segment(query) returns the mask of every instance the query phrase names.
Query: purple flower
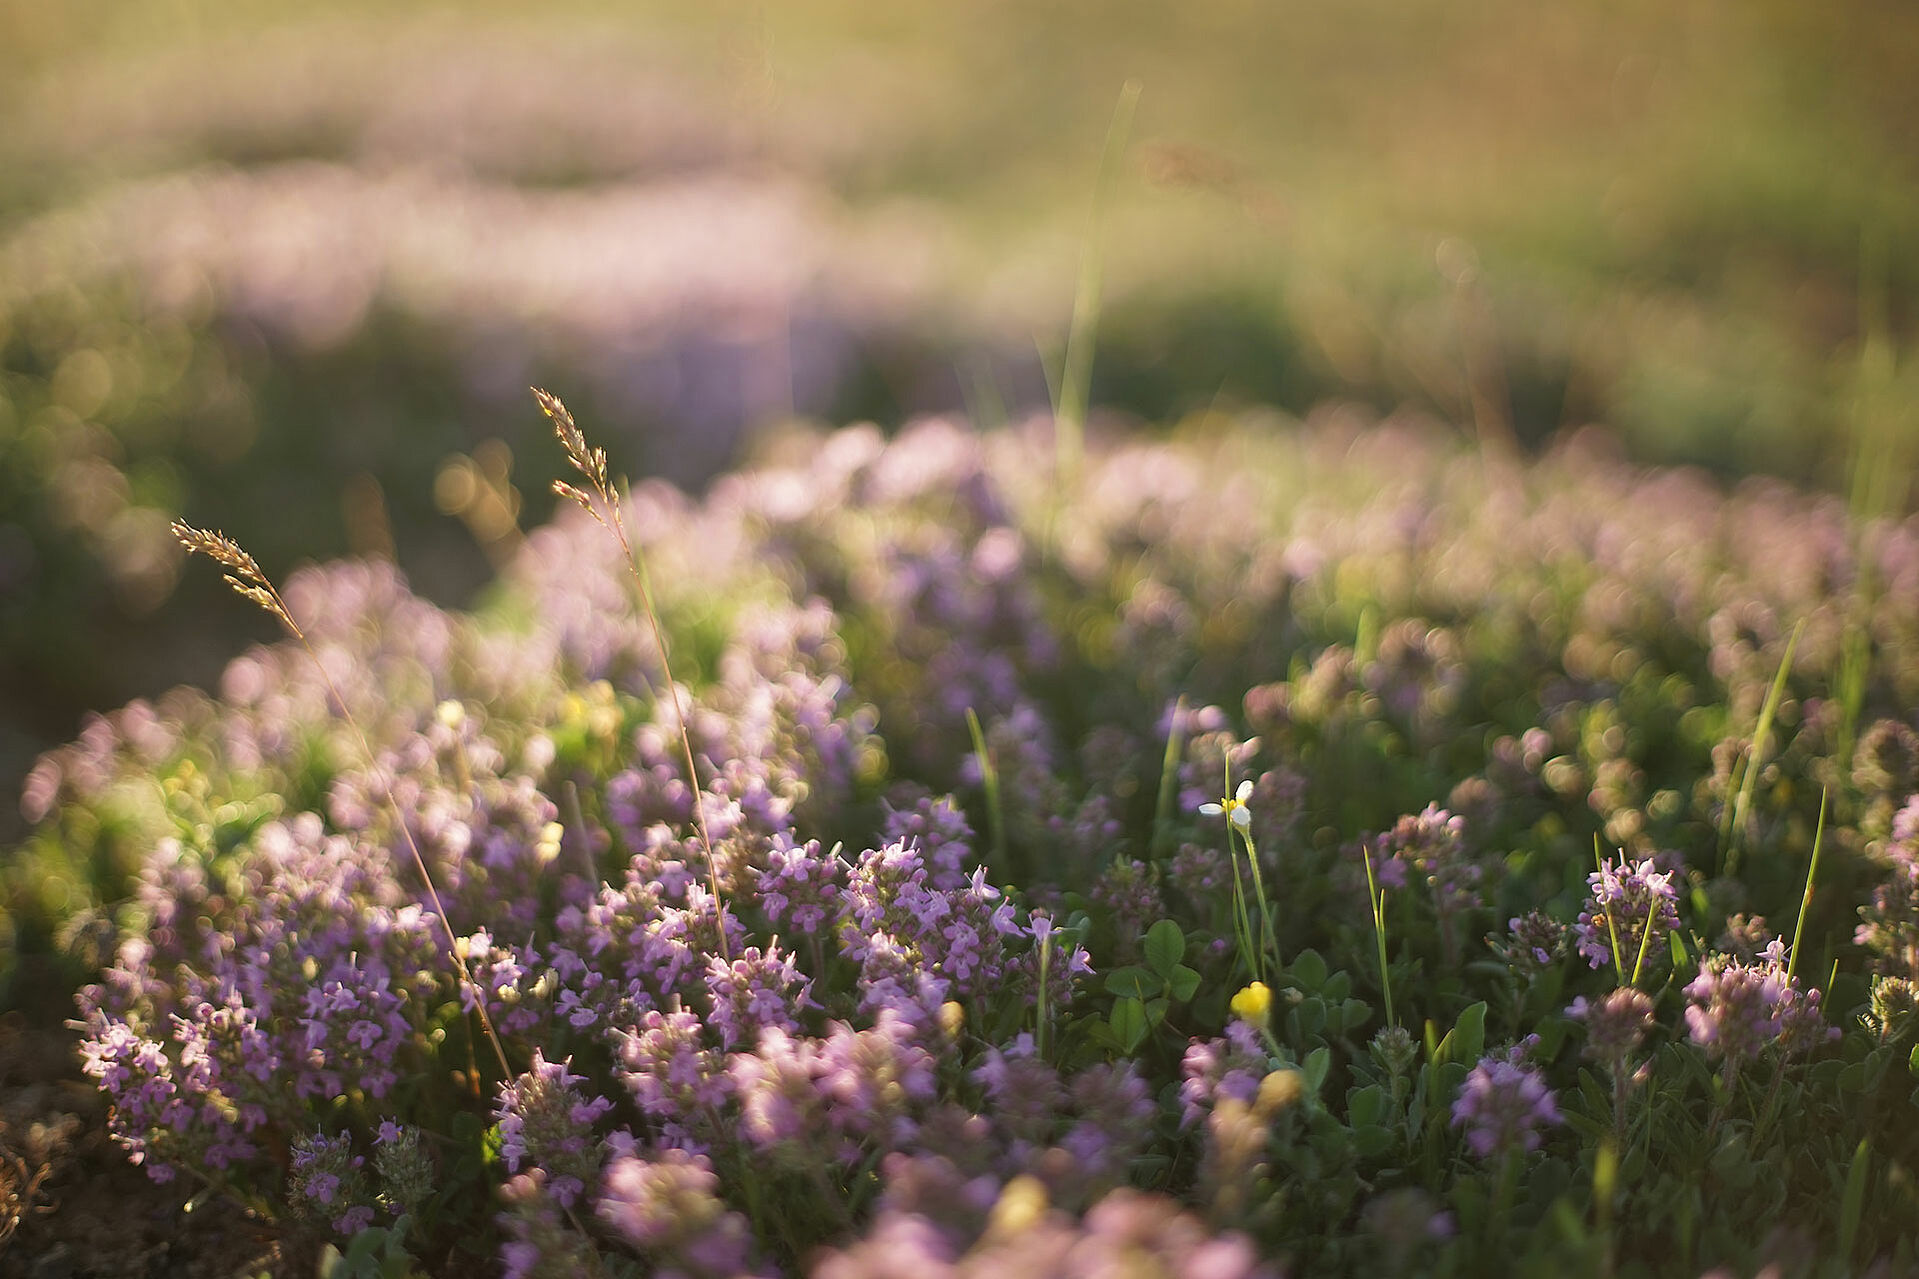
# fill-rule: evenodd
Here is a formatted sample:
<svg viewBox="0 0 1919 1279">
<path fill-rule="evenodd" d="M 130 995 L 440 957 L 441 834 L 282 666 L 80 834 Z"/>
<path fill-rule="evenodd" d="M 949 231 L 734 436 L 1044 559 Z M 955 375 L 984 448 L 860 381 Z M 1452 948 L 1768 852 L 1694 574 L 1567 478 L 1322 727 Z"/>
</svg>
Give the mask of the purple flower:
<svg viewBox="0 0 1919 1279">
<path fill-rule="evenodd" d="M 700 1020 L 688 1011 L 664 1013 L 656 1009 L 644 1013 L 635 1030 L 621 1037 L 619 1076 L 645 1114 L 657 1119 L 674 1121 L 692 1128 L 703 1127 L 725 1101 L 728 1087 L 720 1053 L 707 1047 Z"/>
<path fill-rule="evenodd" d="M 1477 889 L 1482 873 L 1480 866 L 1467 858 L 1464 840 L 1464 819 L 1430 804 L 1418 816 L 1402 816 L 1391 830 L 1378 837 L 1374 869 L 1383 882 L 1395 877 L 1388 867 L 1406 866 L 1430 887 L 1437 908 L 1443 916 L 1481 904 Z"/>
<path fill-rule="evenodd" d="M 1118 957 L 1121 962 L 1133 962 L 1138 956 L 1141 938 L 1154 922 L 1165 915 L 1165 903 L 1159 890 L 1157 873 L 1145 862 L 1134 859 L 1114 860 L 1092 887 L 1090 897 L 1111 912 L 1113 932 L 1119 940 Z"/>
<path fill-rule="evenodd" d="M 919 1028 L 891 1008 L 880 1010 L 875 1027 L 857 1032 L 843 1023 L 836 1023 L 822 1048 L 819 1086 L 834 1122 L 848 1138 L 857 1141 L 873 1140 L 897 1147 L 912 1134 L 912 1112 L 935 1095 L 939 1063 L 920 1042 Z"/>
<path fill-rule="evenodd" d="M 797 1012 L 807 1007 L 817 1007 L 808 995 L 812 982 L 796 968 L 792 957 L 769 945 L 765 950 L 751 946 L 729 963 L 718 956 L 708 957 L 706 980 L 712 1002 L 708 1022 L 728 1049 L 753 1042 L 766 1029 L 798 1030 Z"/>
<path fill-rule="evenodd" d="M 1784 989 L 1783 974 L 1770 965 L 1750 965 L 1726 961 L 1722 956 L 1702 959 L 1698 977 L 1685 988 L 1690 1003 L 1684 1014 L 1692 1040 L 1715 1059 L 1723 1060 L 1735 1068 L 1754 1059 L 1777 1038 L 1781 1027 L 1780 1004 Z"/>
<path fill-rule="evenodd" d="M 1489 944 L 1496 954 L 1518 972 L 1536 971 L 1548 967 L 1562 959 L 1566 953 L 1571 929 L 1537 909 L 1524 915 L 1509 919 L 1507 935 L 1503 938 L 1489 938 Z"/>
<path fill-rule="evenodd" d="M 720 1279 L 751 1272 L 751 1231 L 741 1214 L 727 1210 L 717 1196 L 718 1180 L 705 1157 L 680 1150 L 665 1150 L 651 1160 L 622 1155 L 609 1164 L 594 1212 L 621 1240 L 643 1251 L 662 1271 Z"/>
<path fill-rule="evenodd" d="M 963 886 L 946 892 L 932 887 L 919 854 L 899 843 L 863 854 L 843 894 L 839 930 L 842 954 L 861 963 L 864 1007 L 877 1008 L 889 988 L 909 985 L 922 971 L 949 983 L 955 996 L 981 995 L 998 989 L 1013 966 L 1006 942 L 1025 933 L 1000 891 L 985 882 L 985 867 L 976 867 Z M 1071 972 L 1075 957 L 1067 956 L 1057 967 Z"/>
<path fill-rule="evenodd" d="M 599 1140 L 592 1128 L 613 1107 L 610 1099 L 587 1096 L 579 1086 L 587 1080 L 567 1070 L 571 1059 L 548 1063 L 537 1049 L 530 1070 L 502 1089 L 496 1113 L 499 1120 L 502 1158 L 509 1172 L 519 1172 L 524 1164 L 540 1165 L 551 1177 L 551 1194 L 561 1207 L 569 1207 L 597 1174 L 600 1161 Z"/>
<path fill-rule="evenodd" d="M 1617 1072 L 1622 1070 L 1628 1058 L 1637 1050 L 1653 1023 L 1653 1000 L 1638 989 L 1624 987 L 1613 991 L 1597 1002 L 1590 1002 L 1583 997 L 1576 998 L 1566 1012 L 1569 1017 L 1586 1022 L 1588 1035 L 1586 1053 L 1589 1058 L 1606 1065 Z"/>
<path fill-rule="evenodd" d="M 973 857 L 972 844 L 974 834 L 959 803 L 951 795 L 937 796 L 908 786 L 883 803 L 883 836 L 888 843 L 905 842 L 919 853 L 929 872 L 929 883 L 936 889 L 950 891 L 965 884 Z"/>
<path fill-rule="evenodd" d="M 1838 1028 L 1827 1025 L 1820 1009 L 1820 992 L 1801 989 L 1796 978 L 1787 976 L 1783 962 L 1784 944 L 1775 940 L 1759 963 L 1745 964 L 1717 955 L 1702 959 L 1698 976 L 1685 989 L 1690 1002 L 1684 1013 L 1690 1036 L 1708 1055 L 1736 1071 L 1776 1043 L 1789 1057 L 1838 1037 Z"/>
<path fill-rule="evenodd" d="M 739 1100 L 741 1133 L 757 1151 L 780 1150 L 804 1160 L 808 1153 L 818 1154 L 802 1144 L 806 1136 L 824 1129 L 823 1099 L 817 1082 L 825 1067 L 817 1039 L 791 1036 L 776 1026 L 763 1032 L 753 1053 L 734 1053 L 729 1062 L 730 1082 Z"/>
<path fill-rule="evenodd" d="M 1182 1104 L 1182 1127 L 1195 1123 L 1223 1097 L 1249 1105 L 1257 1098 L 1260 1082 L 1268 1072 L 1268 1058 L 1255 1029 L 1241 1019 L 1228 1026 L 1226 1039 L 1192 1040 L 1182 1059 L 1180 1096 Z"/>
<path fill-rule="evenodd" d="M 1672 871 L 1660 872 L 1651 858 L 1629 864 L 1623 855 L 1617 862 L 1607 862 L 1588 876 L 1590 895 L 1575 927 L 1579 951 L 1586 956 L 1592 969 L 1614 962 L 1611 937 L 1616 933 L 1622 954 L 1618 961 L 1629 974 L 1642 952 L 1650 959 L 1658 959 L 1664 937 L 1679 926 Z"/>
<path fill-rule="evenodd" d="M 343 1133 L 331 1137 L 321 1130 L 296 1138 L 289 1148 L 288 1182 L 294 1210 L 306 1219 L 328 1222 L 338 1234 L 351 1234 L 373 1220 L 372 1193 L 363 1172 L 364 1160 L 353 1152 L 350 1135 Z"/>
<path fill-rule="evenodd" d="M 1517 1064 L 1504 1055 L 1487 1055 L 1470 1072 L 1452 1109 L 1453 1127 L 1464 1129 L 1468 1146 L 1480 1158 L 1537 1150 L 1541 1143 L 1541 1129 L 1563 1122 L 1553 1095 L 1536 1069 Z"/>
<path fill-rule="evenodd" d="M 838 913 L 846 865 L 837 857 L 822 853 L 817 839 L 798 846 L 785 834 L 775 836 L 756 884 L 759 900 L 775 928 L 790 928 L 804 934 L 818 934 L 828 920 Z"/>
</svg>

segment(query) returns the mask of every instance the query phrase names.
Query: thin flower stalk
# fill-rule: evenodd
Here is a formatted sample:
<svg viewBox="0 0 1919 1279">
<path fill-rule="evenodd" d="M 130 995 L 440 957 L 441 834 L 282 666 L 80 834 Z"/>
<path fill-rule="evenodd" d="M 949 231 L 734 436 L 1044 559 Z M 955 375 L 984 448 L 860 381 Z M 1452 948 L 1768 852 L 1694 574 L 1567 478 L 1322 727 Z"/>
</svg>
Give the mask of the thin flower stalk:
<svg viewBox="0 0 1919 1279">
<path fill-rule="evenodd" d="M 191 553 L 204 554 L 226 569 L 225 580 L 238 594 L 268 612 L 301 645 L 324 682 L 330 698 L 357 739 L 369 769 L 378 782 L 387 809 L 406 844 L 446 938 L 448 951 L 464 989 L 473 999 L 473 1006 L 504 1078 L 513 1078 L 501 1040 L 487 1014 L 485 997 L 473 981 L 447 913 L 411 829 L 394 796 L 391 783 L 377 761 L 368 738 L 303 629 L 294 618 L 279 591 L 251 554 L 222 532 L 198 528 L 177 519 L 170 526 L 175 537 Z M 473 1084 L 478 1091 L 477 1072 Z"/>
<path fill-rule="evenodd" d="M 1614 963 L 1616 979 L 1623 982 L 1625 977 L 1620 957 L 1620 952 L 1616 922 L 1608 903 L 1605 908 L 1605 915 L 1611 944 L 1610 949 Z M 1595 832 L 1594 841 L 1595 864 L 1602 876 L 1605 869 L 1605 862 L 1600 850 L 1599 837 Z"/>
<path fill-rule="evenodd" d="M 1251 813 L 1246 804 L 1252 790 L 1252 782 L 1244 781 L 1235 793 L 1231 787 L 1230 762 L 1226 774 L 1228 794 L 1219 801 L 1203 804 L 1198 811 L 1207 816 L 1225 816 L 1228 828 L 1228 850 L 1234 873 L 1236 908 L 1243 933 L 1242 950 L 1251 949 L 1254 957 L 1252 965 L 1253 977 L 1264 981 L 1267 955 L 1270 950 L 1277 964 L 1277 949 L 1270 903 L 1265 895 L 1255 847 L 1250 835 Z M 1246 910 L 1238 867 L 1239 845 L 1244 846 L 1250 868 L 1254 894 L 1259 902 L 1261 929 L 1258 945 L 1254 946 L 1250 919 Z"/>
<path fill-rule="evenodd" d="M 1251 830 L 1251 809 L 1247 806 L 1254 788 L 1251 779 L 1242 781 L 1235 792 L 1231 785 L 1231 767 L 1229 759 L 1225 765 L 1225 782 L 1232 799 L 1222 801 L 1218 808 L 1228 816 L 1229 852 L 1231 839 L 1236 836 L 1243 845 L 1251 872 L 1255 894 L 1260 906 L 1263 954 L 1270 951 L 1270 958 L 1276 967 L 1280 963 L 1276 926 L 1273 920 L 1271 902 L 1264 889 L 1257 851 Z M 1211 810 L 1212 805 L 1202 807 L 1203 812 Z"/>
<path fill-rule="evenodd" d="M 608 478 L 607 458 L 603 449 L 589 445 L 568 409 L 558 397 L 538 387 L 530 389 L 542 410 L 554 424 L 555 435 L 572 466 L 592 488 L 592 494 L 562 480 L 553 481 L 553 493 L 576 502 L 592 519 L 616 538 L 626 565 L 635 581 L 660 659 L 666 694 L 674 709 L 687 777 L 706 860 L 716 913 L 723 915 L 725 904 L 717 872 L 717 850 L 708 826 L 704 798 L 687 725 L 687 712 L 680 702 L 678 687 L 671 669 L 668 642 L 654 602 L 642 553 L 637 552 L 626 531 L 622 509 Z M 730 948 L 723 919 L 716 929 L 722 958 L 731 962 Z"/>
</svg>

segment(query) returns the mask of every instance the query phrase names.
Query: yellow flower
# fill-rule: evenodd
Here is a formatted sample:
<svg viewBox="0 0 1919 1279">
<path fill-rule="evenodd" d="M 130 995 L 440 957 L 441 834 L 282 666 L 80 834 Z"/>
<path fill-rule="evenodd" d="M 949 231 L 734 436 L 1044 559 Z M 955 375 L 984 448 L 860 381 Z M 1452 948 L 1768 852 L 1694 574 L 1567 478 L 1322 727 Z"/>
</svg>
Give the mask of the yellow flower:
<svg viewBox="0 0 1919 1279">
<path fill-rule="evenodd" d="M 1284 1111 L 1299 1101 L 1305 1092 L 1304 1077 L 1300 1071 L 1292 1069 L 1281 1069 L 1269 1073 L 1262 1079 L 1253 1109 L 1261 1118 L 1268 1118 Z"/>
<path fill-rule="evenodd" d="M 1234 1014 L 1257 1028 L 1264 1029 L 1269 1025 L 1272 992 L 1265 983 L 1256 981 L 1239 991 L 1233 998 L 1230 1005 Z"/>
<path fill-rule="evenodd" d="M 989 1238 L 1004 1239 L 1019 1235 L 1030 1229 L 1044 1217 L 1048 1207 L 1048 1195 L 1043 1183 L 1033 1176 L 1024 1174 L 1011 1179 L 1003 1189 L 990 1214 L 988 1228 Z"/>
</svg>

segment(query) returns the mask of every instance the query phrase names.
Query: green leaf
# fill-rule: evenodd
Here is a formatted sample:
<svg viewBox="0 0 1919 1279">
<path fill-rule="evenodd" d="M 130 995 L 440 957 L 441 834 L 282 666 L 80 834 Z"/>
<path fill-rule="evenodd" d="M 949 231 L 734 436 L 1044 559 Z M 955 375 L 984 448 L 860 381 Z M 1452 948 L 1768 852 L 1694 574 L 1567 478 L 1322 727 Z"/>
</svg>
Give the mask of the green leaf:
<svg viewBox="0 0 1919 1279">
<path fill-rule="evenodd" d="M 1326 1006 L 1323 1001 L 1317 998 L 1308 998 L 1299 1005 L 1296 1012 L 1301 1033 L 1306 1036 L 1316 1035 L 1324 1028 L 1326 1020 Z"/>
<path fill-rule="evenodd" d="M 1105 988 L 1108 992 L 1124 999 L 1145 1000 L 1159 993 L 1164 984 L 1158 976 L 1144 968 L 1137 966 L 1128 966 L 1110 972 L 1105 979 Z"/>
<path fill-rule="evenodd" d="M 1358 1154 L 1367 1158 L 1375 1158 L 1386 1153 L 1394 1145 L 1395 1135 L 1391 1130 L 1383 1127 L 1360 1127 L 1353 1132 L 1352 1143 Z"/>
<path fill-rule="evenodd" d="M 1575 1111 L 1562 1111 L 1562 1117 L 1565 1123 L 1581 1135 L 1591 1141 L 1598 1142 L 1606 1139 L 1611 1133 L 1611 1126 L 1586 1114 Z"/>
<path fill-rule="evenodd" d="M 1685 942 L 1680 936 L 1678 931 L 1668 933 L 1669 947 L 1675 972 L 1684 972 L 1691 966 Z"/>
<path fill-rule="evenodd" d="M 1348 1114 L 1351 1123 L 1356 1129 L 1383 1123 L 1386 1116 L 1389 1100 L 1387 1093 L 1378 1085 L 1369 1085 L 1352 1090 L 1348 1095 Z"/>
<path fill-rule="evenodd" d="M 1343 1002 L 1341 1020 L 1344 1031 L 1349 1034 L 1361 1028 L 1372 1014 L 1372 1006 L 1365 1001 L 1349 997 Z"/>
<path fill-rule="evenodd" d="M 1154 924 L 1146 935 L 1144 950 L 1147 966 L 1164 978 L 1171 979 L 1184 956 L 1185 940 L 1181 929 L 1175 921 L 1163 919 Z"/>
<path fill-rule="evenodd" d="M 1303 1063 L 1303 1070 L 1310 1093 L 1316 1094 L 1324 1083 L 1331 1066 L 1331 1053 L 1327 1047 L 1322 1046 L 1308 1054 Z"/>
<path fill-rule="evenodd" d="M 1151 999 L 1144 1005 L 1149 1025 L 1156 1028 L 1164 1021 L 1169 1006 L 1169 1002 L 1165 997 Z"/>
<path fill-rule="evenodd" d="M 1562 1017 L 1548 1016 L 1536 1024 L 1536 1031 L 1540 1036 L 1540 1043 L 1534 1054 L 1535 1061 L 1552 1061 L 1574 1025 L 1571 1021 Z"/>
<path fill-rule="evenodd" d="M 1487 1006 L 1483 1001 L 1474 1004 L 1463 1010 L 1453 1028 L 1439 1045 L 1437 1059 L 1468 1065 L 1476 1063 L 1483 1052 Z"/>
<path fill-rule="evenodd" d="M 1857 1147 L 1847 1174 L 1841 1206 L 1839 1237 L 1841 1259 L 1849 1260 L 1852 1256 L 1862 1215 L 1871 1159 L 1870 1139 L 1862 1138 Z"/>
<path fill-rule="evenodd" d="M 1291 968 L 1291 975 L 1305 990 L 1316 991 L 1324 984 L 1328 974 L 1327 966 L 1324 960 L 1316 951 L 1309 949 L 1301 952 L 1295 959 Z"/>
<path fill-rule="evenodd" d="M 1144 1007 L 1141 1001 L 1131 998 L 1122 998 L 1115 1005 L 1110 1016 L 1110 1028 L 1122 1052 L 1133 1053 L 1144 1039 L 1149 1029 Z"/>
<path fill-rule="evenodd" d="M 486 1129 L 482 1139 L 483 1162 L 489 1169 L 503 1163 L 503 1134 L 497 1124 Z"/>
<path fill-rule="evenodd" d="M 1183 1002 L 1191 1000 L 1198 988 L 1201 978 L 1197 971 L 1183 965 L 1177 965 L 1169 977 L 1168 988 L 1174 999 Z"/>
<path fill-rule="evenodd" d="M 1737 1190 L 1743 1190 L 1753 1186 L 1761 1167 L 1752 1159 L 1744 1141 L 1735 1138 L 1724 1140 L 1710 1158 L 1708 1165 L 1714 1176 L 1725 1185 Z"/>
</svg>

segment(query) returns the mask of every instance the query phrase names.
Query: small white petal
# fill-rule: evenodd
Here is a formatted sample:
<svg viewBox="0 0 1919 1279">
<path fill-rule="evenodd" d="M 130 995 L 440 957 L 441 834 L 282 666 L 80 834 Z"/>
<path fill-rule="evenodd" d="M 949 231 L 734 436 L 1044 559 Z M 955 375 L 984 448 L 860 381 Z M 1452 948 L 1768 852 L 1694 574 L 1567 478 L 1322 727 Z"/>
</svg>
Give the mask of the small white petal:
<svg viewBox="0 0 1919 1279">
<path fill-rule="evenodd" d="M 1209 802 L 1201 805 L 1198 810 L 1201 814 L 1211 816 L 1218 815 L 1224 811 L 1222 807 L 1219 803 L 1213 803 Z"/>
<path fill-rule="evenodd" d="M 1233 812 L 1231 819 L 1233 823 L 1243 829 L 1249 828 L 1252 820 L 1250 810 L 1244 807 L 1237 807 Z"/>
<path fill-rule="evenodd" d="M 1254 784 L 1250 779 L 1241 782 L 1236 792 L 1236 799 L 1243 803 L 1247 800 L 1254 790 Z"/>
</svg>

